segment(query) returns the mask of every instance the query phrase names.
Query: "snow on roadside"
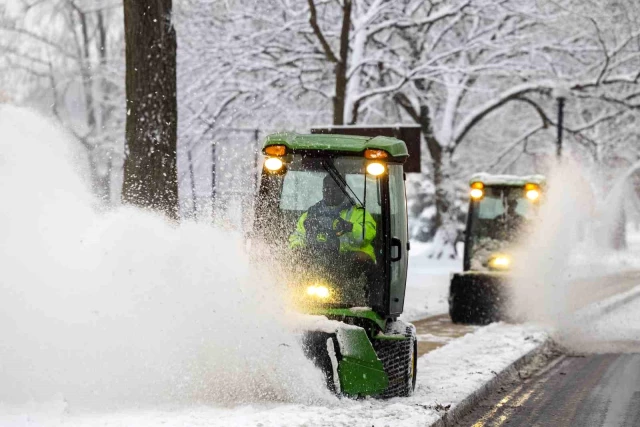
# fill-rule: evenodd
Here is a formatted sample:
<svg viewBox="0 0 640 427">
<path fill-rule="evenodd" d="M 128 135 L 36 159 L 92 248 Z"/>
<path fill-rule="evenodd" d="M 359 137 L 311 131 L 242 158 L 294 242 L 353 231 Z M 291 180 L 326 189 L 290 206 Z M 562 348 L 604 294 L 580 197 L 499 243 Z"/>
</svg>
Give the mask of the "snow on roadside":
<svg viewBox="0 0 640 427">
<path fill-rule="evenodd" d="M 640 348 L 639 338 L 640 334 L 640 284 L 628 291 L 610 297 L 605 300 L 594 303 L 576 312 L 574 316 L 568 317 L 561 325 L 551 332 L 554 341 L 571 351 L 604 353 L 617 352 L 637 352 Z"/>
<path fill-rule="evenodd" d="M 408 398 L 397 398 L 385 401 L 368 398 L 361 400 L 344 399 L 325 405 L 311 405 L 272 403 L 262 403 L 232 407 L 194 406 L 179 408 L 160 408 L 103 414 L 85 413 L 68 413 L 62 404 L 50 406 L 59 410 L 53 415 L 51 409 L 38 413 L 25 413 L 0 407 L 0 426 L 40 426 L 83 427 L 87 426 L 121 427 L 134 425 L 140 427 L 175 425 L 204 426 L 254 426 L 259 427 L 294 426 L 319 427 L 323 426 L 402 427 L 425 426 L 437 421 L 440 415 L 436 407 L 458 404 L 471 393 L 489 381 L 499 372 L 546 340 L 547 336 L 540 328 L 530 325 L 511 325 L 500 323 L 484 327 L 422 357 L 418 362 L 418 380 L 415 394 Z"/>
<path fill-rule="evenodd" d="M 418 367 L 422 381 L 415 395 L 422 395 L 425 401 L 438 403 L 445 406 L 450 404 L 454 407 L 469 395 L 491 380 L 494 376 L 531 351 L 548 339 L 547 333 L 540 327 L 532 324 L 516 325 L 501 323 L 494 323 L 469 334 L 427 354 L 419 359 Z"/>
</svg>

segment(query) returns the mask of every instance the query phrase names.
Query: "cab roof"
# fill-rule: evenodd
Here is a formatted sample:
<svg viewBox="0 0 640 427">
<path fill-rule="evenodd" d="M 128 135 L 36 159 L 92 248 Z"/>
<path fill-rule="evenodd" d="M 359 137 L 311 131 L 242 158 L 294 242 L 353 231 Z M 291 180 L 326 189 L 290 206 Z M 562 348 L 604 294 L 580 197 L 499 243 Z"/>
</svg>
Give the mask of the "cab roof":
<svg viewBox="0 0 640 427">
<path fill-rule="evenodd" d="M 373 137 L 333 134 L 308 134 L 286 133 L 278 133 L 267 136 L 263 149 L 272 145 L 285 145 L 290 151 L 305 150 L 317 150 L 332 151 L 354 153 L 361 153 L 368 149 L 378 149 L 387 151 L 391 157 L 403 160 L 408 156 L 408 151 L 405 143 L 399 139 L 381 136 Z"/>
<path fill-rule="evenodd" d="M 478 173 L 471 176 L 468 184 L 472 184 L 475 182 L 480 182 L 487 186 L 523 186 L 528 183 L 536 184 L 542 186 L 546 184 L 546 176 L 538 174 L 534 175 L 525 175 L 521 176 L 511 175 L 496 175 L 485 173 Z"/>
</svg>

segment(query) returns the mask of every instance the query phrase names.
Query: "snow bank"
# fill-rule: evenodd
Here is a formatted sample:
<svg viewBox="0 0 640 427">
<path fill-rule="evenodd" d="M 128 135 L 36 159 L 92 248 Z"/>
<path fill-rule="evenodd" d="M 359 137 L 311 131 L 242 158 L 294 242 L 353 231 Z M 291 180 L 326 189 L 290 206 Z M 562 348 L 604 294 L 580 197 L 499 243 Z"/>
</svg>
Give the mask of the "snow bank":
<svg viewBox="0 0 640 427">
<path fill-rule="evenodd" d="M 0 106 L 0 194 L 4 207 L 0 212 L 0 337 L 0 401 L 5 405 L 47 405 L 73 413 L 89 408 L 140 407 L 162 404 L 233 403 L 265 400 L 297 402 L 331 401 L 320 373 L 304 357 L 295 335 L 291 332 L 288 313 L 275 282 L 266 272 L 250 263 L 238 236 L 200 224 L 173 225 L 160 216 L 129 207 L 102 214 L 75 168 L 68 136 L 51 123 L 34 113 L 8 106 Z"/>
<path fill-rule="evenodd" d="M 442 406 L 450 405 L 455 406 L 517 360 L 542 344 L 548 337 L 542 328 L 531 324 L 515 325 L 496 323 L 482 328 L 429 353 L 420 359 L 418 367 L 425 391 L 419 389 L 417 395 L 421 392 L 428 401 L 437 400 Z"/>
</svg>

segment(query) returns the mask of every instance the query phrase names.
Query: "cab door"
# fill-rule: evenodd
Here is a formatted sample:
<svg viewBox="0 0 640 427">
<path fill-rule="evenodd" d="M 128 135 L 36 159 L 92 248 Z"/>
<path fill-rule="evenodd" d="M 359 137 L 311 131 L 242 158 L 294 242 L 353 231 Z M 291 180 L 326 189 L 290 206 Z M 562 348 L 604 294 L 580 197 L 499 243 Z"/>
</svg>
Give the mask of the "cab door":
<svg viewBox="0 0 640 427">
<path fill-rule="evenodd" d="M 389 201 L 390 215 L 389 228 L 390 236 L 389 259 L 390 263 L 389 278 L 390 282 L 389 295 L 389 315 L 399 315 L 403 311 L 407 276 L 408 262 L 408 252 L 409 248 L 408 239 L 408 230 L 407 211 L 404 173 L 402 165 L 389 164 Z"/>
</svg>

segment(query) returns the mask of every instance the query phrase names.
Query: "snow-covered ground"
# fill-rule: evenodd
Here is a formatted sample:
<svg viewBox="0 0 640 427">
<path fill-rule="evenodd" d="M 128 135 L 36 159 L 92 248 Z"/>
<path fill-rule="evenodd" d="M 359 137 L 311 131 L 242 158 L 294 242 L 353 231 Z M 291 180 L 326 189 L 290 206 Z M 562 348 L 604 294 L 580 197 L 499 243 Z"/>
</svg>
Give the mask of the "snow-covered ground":
<svg viewBox="0 0 640 427">
<path fill-rule="evenodd" d="M 619 309 L 614 310 L 598 319 L 588 326 L 583 325 L 586 330 L 584 336 L 587 336 L 592 342 L 596 341 L 608 343 L 615 342 L 634 342 L 640 345 L 640 288 L 636 288 L 626 294 L 635 298 L 627 304 L 622 305 Z"/>
<path fill-rule="evenodd" d="M 418 242 L 411 242 L 411 246 L 404 312 L 402 318 L 407 321 L 412 321 L 435 315 L 446 313 L 448 309 L 448 298 L 451 273 L 462 271 L 462 259 L 432 259 L 427 256 L 429 245 Z M 459 245 L 458 253 L 462 255 L 462 246 Z"/>
<path fill-rule="evenodd" d="M 572 351 L 583 352 L 626 352 L 631 351 L 640 352 L 640 284 L 629 291 L 612 296 L 604 301 L 592 304 L 578 311 L 575 316 L 566 319 L 562 325 L 552 332 L 554 340 Z"/>
<path fill-rule="evenodd" d="M 0 406 L 0 426 L 113 427 L 137 426 L 142 427 L 169 426 L 253 426 L 260 427 L 291 426 L 301 427 L 330 426 L 394 427 L 427 426 L 438 420 L 447 408 L 453 408 L 513 363 L 548 339 L 548 334 L 541 327 L 529 324 L 515 325 L 498 323 L 484 327 L 422 357 L 418 362 L 418 376 L 416 392 L 410 398 L 399 398 L 383 401 L 373 399 L 353 400 L 326 396 L 325 400 L 306 404 L 283 401 L 269 402 L 259 399 L 252 403 L 232 405 L 200 404 L 181 406 L 161 406 L 145 409 L 130 409 L 108 412 L 84 412 L 69 405 L 60 397 L 44 404 L 31 403 L 19 406 Z M 591 320 L 587 323 L 583 319 L 578 322 L 581 329 L 588 332 L 591 342 L 638 342 L 640 338 L 640 286 L 624 295 L 612 297 L 605 304 L 599 303 L 585 309 Z M 631 296 L 636 298 L 606 314 L 598 315 L 598 310 Z"/>
<path fill-rule="evenodd" d="M 546 334 L 536 326 L 526 325 L 493 324 L 455 341 L 419 359 L 417 386 L 414 396 L 383 401 L 372 399 L 357 400 L 329 398 L 322 404 L 293 404 L 285 402 L 257 403 L 233 406 L 201 405 L 118 411 L 109 413 L 82 413 L 68 405 L 60 398 L 43 405 L 32 404 L 18 407 L 0 407 L 0 426 L 46 426 L 75 427 L 101 426 L 112 427 L 137 426 L 141 427 L 162 426 L 252 426 L 261 427 L 294 426 L 396 427 L 425 426 L 438 420 L 443 407 L 456 404 L 519 358 L 534 348 L 546 339 Z"/>
</svg>

